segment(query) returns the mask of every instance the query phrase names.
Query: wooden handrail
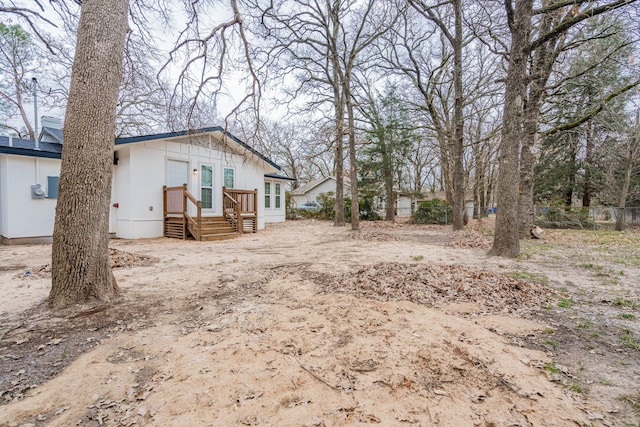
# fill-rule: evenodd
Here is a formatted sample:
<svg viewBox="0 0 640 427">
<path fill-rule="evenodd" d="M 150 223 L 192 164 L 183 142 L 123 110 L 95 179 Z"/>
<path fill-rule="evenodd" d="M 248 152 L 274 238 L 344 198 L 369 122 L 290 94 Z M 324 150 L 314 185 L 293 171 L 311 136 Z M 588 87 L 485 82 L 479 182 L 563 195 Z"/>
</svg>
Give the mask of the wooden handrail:
<svg viewBox="0 0 640 427">
<path fill-rule="evenodd" d="M 234 204 L 238 204 L 238 201 L 233 198 L 230 194 L 223 190 L 223 197 L 227 198 L 228 199 Z"/>
<path fill-rule="evenodd" d="M 257 189 L 251 190 L 229 189 L 223 186 L 223 215 L 228 219 L 237 227 L 237 233 L 244 233 L 244 219 L 250 219 L 257 221 L 258 206 L 257 203 Z"/>
<path fill-rule="evenodd" d="M 181 215 L 183 218 L 183 226 L 185 231 L 187 227 L 191 223 L 196 231 L 196 236 L 194 236 L 197 240 L 201 240 L 202 234 L 201 228 L 202 220 L 202 207 L 201 202 L 188 192 L 186 185 L 171 187 L 163 186 L 163 213 L 165 218 L 169 215 Z M 196 208 L 196 214 L 195 219 L 188 211 L 190 201 Z M 183 235 L 186 240 L 186 232 Z"/>
<path fill-rule="evenodd" d="M 195 204 L 199 203 L 199 201 L 185 189 L 185 197 L 189 199 L 193 204 Z"/>
<path fill-rule="evenodd" d="M 187 191 L 187 185 L 172 187 L 163 186 L 163 212 L 165 219 L 171 216 L 176 217 L 182 217 L 183 229 L 183 238 L 186 238 L 186 230 L 190 230 L 196 240 L 202 240 L 202 203 Z M 254 233 L 257 226 L 258 207 L 257 198 L 257 189 L 248 190 L 229 189 L 222 187 L 222 211 L 224 218 L 230 222 L 236 233 L 242 234 L 244 230 L 244 220 L 252 220 Z M 189 213 L 190 203 L 196 206 L 195 216 Z"/>
<path fill-rule="evenodd" d="M 241 233 L 242 225 L 240 221 L 240 218 L 237 214 L 237 208 L 239 205 L 237 200 L 233 198 L 231 194 L 227 192 L 225 187 L 222 188 L 223 198 L 223 205 L 222 207 L 223 215 L 227 220 L 231 222 L 233 227 L 237 233 Z M 231 214 L 232 211 L 235 214 Z"/>
</svg>

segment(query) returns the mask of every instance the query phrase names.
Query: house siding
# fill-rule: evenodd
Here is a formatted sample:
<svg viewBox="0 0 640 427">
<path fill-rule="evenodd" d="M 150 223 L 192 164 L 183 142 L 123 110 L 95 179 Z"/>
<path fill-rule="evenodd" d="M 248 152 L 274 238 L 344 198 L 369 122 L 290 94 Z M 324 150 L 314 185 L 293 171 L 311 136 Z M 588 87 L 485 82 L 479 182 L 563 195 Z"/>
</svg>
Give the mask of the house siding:
<svg viewBox="0 0 640 427">
<path fill-rule="evenodd" d="M 291 196 L 294 204 L 294 209 L 305 203 L 313 201 L 316 201 L 320 194 L 324 193 L 333 192 L 335 195 L 336 189 L 336 181 L 333 177 L 321 183 L 304 194 L 302 195 L 297 195 Z M 350 190 L 350 185 L 344 185 L 344 197 L 351 197 Z"/>
<path fill-rule="evenodd" d="M 145 140 L 138 142 L 116 144 L 117 164 L 113 165 L 109 230 L 116 237 L 130 239 L 162 237 L 163 233 L 163 195 L 162 188 L 167 182 L 167 165 L 169 160 L 187 161 L 187 188 L 197 199 L 201 199 L 200 175 L 192 172 L 205 164 L 213 166 L 213 208 L 202 211 L 205 216 L 222 216 L 223 168 L 234 168 L 235 189 L 258 190 L 257 200 L 258 208 L 257 229 L 264 229 L 266 222 L 278 222 L 285 219 L 284 200 L 284 183 L 282 183 L 282 211 L 264 213 L 264 190 L 265 174 L 276 170 L 272 162 L 242 148 L 236 152 L 210 134 L 188 137 Z M 0 241 L 9 242 L 13 239 L 41 238 L 50 240 L 53 232 L 57 199 L 31 199 L 31 185 L 39 183 L 47 190 L 47 176 L 59 176 L 61 160 L 16 154 L 0 154 Z"/>
<path fill-rule="evenodd" d="M 271 223 L 286 222 L 286 193 L 285 189 L 286 181 L 268 178 L 264 178 L 264 182 L 271 182 L 271 209 L 264 208 L 265 218 L 265 223 Z M 280 184 L 280 193 L 281 201 L 280 208 L 275 208 L 275 184 Z M 259 194 L 262 194 L 260 201 L 264 207 L 265 202 L 264 185 L 259 189 Z"/>
<path fill-rule="evenodd" d="M 31 185 L 41 184 L 47 193 L 47 176 L 59 176 L 60 168 L 60 160 L 9 155 L 0 155 L 0 235 L 6 239 L 23 238 L 49 238 L 52 234 L 57 199 L 31 199 Z"/>
<path fill-rule="evenodd" d="M 197 198 L 201 200 L 200 174 L 192 174 L 194 169 L 200 171 L 201 165 L 213 165 L 213 208 L 203 210 L 204 216 L 222 216 L 222 201 L 223 167 L 234 168 L 235 188 L 249 190 L 258 189 L 259 214 L 258 219 L 258 230 L 264 229 L 265 219 L 263 198 L 260 191 L 264 181 L 264 169 L 254 161 L 250 161 L 238 154 L 216 150 L 215 140 L 211 141 L 213 150 L 208 150 L 209 142 L 207 137 L 200 137 L 188 144 L 172 141 L 155 141 L 129 145 L 118 150 L 119 160 L 116 170 L 115 190 L 112 201 L 119 204 L 119 208 L 111 210 L 117 215 L 115 230 L 117 237 L 132 239 L 159 237 L 163 235 L 163 203 L 162 186 L 166 184 L 167 162 L 171 160 L 188 162 L 187 190 Z M 157 188 L 157 191 L 150 191 L 149 188 Z"/>
</svg>

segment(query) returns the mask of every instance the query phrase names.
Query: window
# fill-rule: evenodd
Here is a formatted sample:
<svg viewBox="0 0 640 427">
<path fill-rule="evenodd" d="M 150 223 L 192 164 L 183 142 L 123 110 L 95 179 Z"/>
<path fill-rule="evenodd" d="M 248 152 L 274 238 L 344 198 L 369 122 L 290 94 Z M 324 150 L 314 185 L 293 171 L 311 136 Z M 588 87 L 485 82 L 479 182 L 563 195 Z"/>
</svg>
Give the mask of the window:
<svg viewBox="0 0 640 427">
<path fill-rule="evenodd" d="M 275 183 L 275 207 L 276 209 L 280 209 L 281 207 L 281 184 L 279 183 Z"/>
<path fill-rule="evenodd" d="M 213 207 L 212 199 L 213 193 L 213 167 L 210 165 L 201 165 L 201 201 L 203 209 L 212 209 Z"/>
<path fill-rule="evenodd" d="M 235 188 L 234 171 L 234 169 L 230 168 L 224 168 L 223 173 L 223 177 L 224 187 L 227 188 L 231 188 L 231 189 Z"/>
<path fill-rule="evenodd" d="M 58 197 L 58 193 L 59 177 L 57 176 L 48 176 L 47 179 L 47 188 L 48 196 L 46 197 L 53 199 L 57 199 Z"/>
<path fill-rule="evenodd" d="M 271 208 L 271 183 L 269 182 L 265 182 L 265 208 L 267 209 Z"/>
</svg>

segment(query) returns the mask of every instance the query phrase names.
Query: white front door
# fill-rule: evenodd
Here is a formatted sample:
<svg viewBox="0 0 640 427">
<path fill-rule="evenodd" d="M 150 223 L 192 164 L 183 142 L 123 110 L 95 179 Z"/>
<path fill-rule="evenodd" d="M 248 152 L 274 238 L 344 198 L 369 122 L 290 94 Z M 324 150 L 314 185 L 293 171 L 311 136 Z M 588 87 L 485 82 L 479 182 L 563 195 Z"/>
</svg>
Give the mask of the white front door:
<svg viewBox="0 0 640 427">
<path fill-rule="evenodd" d="M 167 160 L 167 171 L 166 184 L 168 187 L 172 187 L 181 186 L 188 183 L 188 162 L 172 160 Z"/>
</svg>

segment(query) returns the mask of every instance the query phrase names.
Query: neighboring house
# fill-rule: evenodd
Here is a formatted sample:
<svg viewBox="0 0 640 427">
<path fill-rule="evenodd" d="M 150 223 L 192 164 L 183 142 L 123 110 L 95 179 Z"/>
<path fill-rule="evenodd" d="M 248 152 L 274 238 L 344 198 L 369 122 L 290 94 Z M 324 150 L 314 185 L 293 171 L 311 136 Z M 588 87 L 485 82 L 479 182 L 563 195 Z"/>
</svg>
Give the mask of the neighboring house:
<svg viewBox="0 0 640 427">
<path fill-rule="evenodd" d="M 315 180 L 303 185 L 296 189 L 291 191 L 292 202 L 294 209 L 305 203 L 316 201 L 321 194 L 325 194 L 332 191 L 335 195 L 337 179 L 334 176 L 327 177 Z M 344 195 L 350 197 L 351 188 L 349 183 L 345 181 L 343 187 L 344 191 Z"/>
<path fill-rule="evenodd" d="M 464 197 L 464 203 L 465 211 L 468 217 L 469 218 L 473 218 L 474 208 L 475 204 L 473 198 L 473 193 L 467 190 Z M 419 201 L 416 202 L 416 206 L 419 205 L 420 201 L 438 199 L 446 201 L 446 193 L 443 191 L 437 191 L 435 192 L 428 192 L 425 198 L 423 198 Z"/>
<path fill-rule="evenodd" d="M 160 237 L 164 235 L 185 238 L 191 233 L 197 239 L 220 238 L 243 231 L 256 231 L 264 228 L 265 223 L 285 221 L 285 182 L 293 180 L 284 174 L 278 165 L 220 127 L 212 127 L 194 131 L 187 131 L 115 139 L 112 191 L 110 214 L 110 233 L 116 237 L 130 239 Z M 0 243 L 24 243 L 50 240 L 53 229 L 62 147 L 62 132 L 45 121 L 38 142 L 0 136 Z M 187 212 L 183 212 L 183 204 L 188 205 Z M 182 226 L 182 234 L 177 232 Z"/>
<path fill-rule="evenodd" d="M 395 212 L 397 216 L 401 217 L 405 217 L 410 216 L 415 212 L 416 205 L 415 204 L 415 198 L 412 194 L 399 191 L 397 192 L 396 205 Z"/>
</svg>

